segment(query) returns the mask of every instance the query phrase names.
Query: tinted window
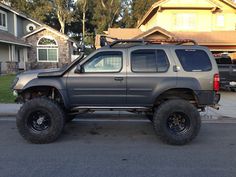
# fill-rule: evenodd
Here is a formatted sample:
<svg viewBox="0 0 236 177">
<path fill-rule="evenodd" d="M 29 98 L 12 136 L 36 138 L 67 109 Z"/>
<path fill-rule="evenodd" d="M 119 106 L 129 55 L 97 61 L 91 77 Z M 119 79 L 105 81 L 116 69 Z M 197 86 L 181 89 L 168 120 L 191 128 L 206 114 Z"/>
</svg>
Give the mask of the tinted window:
<svg viewBox="0 0 236 177">
<path fill-rule="evenodd" d="M 137 72 L 155 72 L 157 71 L 156 64 L 156 55 L 155 50 L 139 50 L 131 53 L 131 59 L 132 71 Z"/>
<path fill-rule="evenodd" d="M 156 52 L 157 58 L 157 71 L 160 72 L 165 72 L 167 71 L 169 67 L 169 63 L 166 53 L 162 50 L 158 50 L 156 51 L 157 53 Z"/>
<path fill-rule="evenodd" d="M 120 52 L 105 52 L 97 54 L 94 56 L 87 62 L 83 65 L 84 72 L 94 73 L 101 72 L 101 73 L 118 72 L 122 69 L 122 53 Z"/>
<path fill-rule="evenodd" d="M 164 51 L 162 50 L 138 50 L 131 53 L 131 63 L 132 71 L 135 72 L 164 72 L 168 70 L 169 64 L 168 59 Z"/>
<path fill-rule="evenodd" d="M 187 50 L 179 49 L 181 50 L 176 50 L 176 53 L 178 57 L 181 64 L 185 71 L 191 72 L 198 71 L 208 71 L 212 69 L 212 65 L 209 57 L 205 51 L 201 50 Z"/>
<path fill-rule="evenodd" d="M 232 64 L 232 61 L 230 57 L 223 57 L 221 58 L 216 58 L 217 65 L 218 64 Z"/>
</svg>

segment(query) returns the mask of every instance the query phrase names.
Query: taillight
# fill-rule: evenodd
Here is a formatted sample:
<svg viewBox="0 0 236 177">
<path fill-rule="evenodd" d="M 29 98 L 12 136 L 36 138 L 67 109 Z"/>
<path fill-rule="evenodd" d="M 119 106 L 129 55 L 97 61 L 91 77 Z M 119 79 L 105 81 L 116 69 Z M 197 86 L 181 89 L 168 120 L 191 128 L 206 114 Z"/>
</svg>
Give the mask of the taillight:
<svg viewBox="0 0 236 177">
<path fill-rule="evenodd" d="M 213 83 L 213 87 L 214 91 L 218 92 L 220 88 L 220 78 L 219 74 L 215 74 L 214 77 Z"/>
</svg>

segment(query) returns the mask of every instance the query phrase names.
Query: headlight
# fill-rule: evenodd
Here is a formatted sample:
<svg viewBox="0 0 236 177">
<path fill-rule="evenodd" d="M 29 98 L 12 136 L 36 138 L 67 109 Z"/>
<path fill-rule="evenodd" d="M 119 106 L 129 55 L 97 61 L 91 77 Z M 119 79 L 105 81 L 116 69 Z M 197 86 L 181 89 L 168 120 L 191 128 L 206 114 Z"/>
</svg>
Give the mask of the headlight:
<svg viewBox="0 0 236 177">
<path fill-rule="evenodd" d="M 13 92 L 13 96 L 17 97 L 18 95 L 17 91 L 15 89 Z"/>
<path fill-rule="evenodd" d="M 13 81 L 11 85 L 11 89 L 13 89 L 17 83 L 19 79 L 19 77 L 16 77 Z"/>
</svg>

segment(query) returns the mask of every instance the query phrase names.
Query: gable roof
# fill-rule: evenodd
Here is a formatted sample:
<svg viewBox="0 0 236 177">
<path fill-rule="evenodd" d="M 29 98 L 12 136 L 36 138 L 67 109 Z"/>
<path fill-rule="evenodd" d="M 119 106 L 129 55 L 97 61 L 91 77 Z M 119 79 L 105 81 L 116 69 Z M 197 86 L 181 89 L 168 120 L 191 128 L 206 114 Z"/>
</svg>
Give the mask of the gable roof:
<svg viewBox="0 0 236 177">
<path fill-rule="evenodd" d="M 161 0 L 153 4 L 146 14 L 144 16 L 140 21 L 137 26 L 138 28 L 149 19 L 156 14 L 156 10 L 161 9 L 161 5 L 169 1 L 170 0 Z M 207 1 L 213 5 L 212 7 L 213 11 L 215 7 L 216 8 L 221 9 L 221 5 L 215 0 L 205 0 Z M 236 9 L 236 4 L 229 0 L 217 0 L 220 1 L 230 6 L 235 9 Z"/>
<path fill-rule="evenodd" d="M 16 14 L 17 15 L 30 21 L 40 26 L 39 28 L 26 35 L 22 37 L 24 39 L 43 30 L 48 30 L 55 34 L 60 36 L 65 39 L 75 43 L 78 43 L 78 41 L 71 39 L 66 35 L 54 29 L 47 25 L 43 24 L 43 23 L 36 20 L 30 17 L 29 17 L 21 12 L 18 11 L 13 8 L 12 7 L 0 2 L 0 7 L 1 7 Z"/>
<path fill-rule="evenodd" d="M 156 27 L 155 27 L 147 31 L 140 34 L 140 35 L 133 37 L 137 39 L 141 38 L 145 38 L 145 37 L 157 32 L 158 32 L 170 38 L 175 38 L 175 35 L 172 33 L 158 26 Z"/>
<path fill-rule="evenodd" d="M 5 4 L 1 2 L 0 3 L 0 7 L 1 7 L 17 15 L 30 21 L 40 26 L 42 26 L 42 23 L 38 21 L 27 16 L 21 12 L 18 11 L 13 8 L 12 7 Z"/>
<path fill-rule="evenodd" d="M 235 9 L 236 9 L 236 4 L 230 0 L 219 0 L 227 4 Z"/>
<path fill-rule="evenodd" d="M 177 31 L 179 32 L 172 32 L 173 34 L 179 38 L 181 38 L 192 39 L 196 41 L 201 45 L 221 45 L 223 46 L 236 45 L 236 31 L 221 31 L 203 32 L 181 32 Z"/>
<path fill-rule="evenodd" d="M 160 27 L 155 27 L 145 32 L 140 31 L 136 28 L 125 29 L 117 28 L 110 28 L 107 33 L 106 36 L 120 39 L 140 39 L 145 38 L 157 32 L 166 36 L 167 38 L 172 39 L 180 40 L 181 39 L 191 39 L 197 41 L 200 45 L 211 46 L 236 46 L 236 31 L 221 31 L 201 32 L 190 32 L 172 31 L 170 32 Z M 136 34 L 134 33 L 138 31 L 142 33 L 135 35 Z M 129 36 L 123 32 L 130 32 Z M 101 42 L 97 39 L 96 40 L 97 42 Z"/>
<path fill-rule="evenodd" d="M 108 31 L 105 31 L 105 34 L 110 37 L 121 39 L 129 39 L 134 38 L 134 37 L 139 35 L 143 33 L 142 32 L 140 29 L 136 28 L 109 28 Z"/>
<path fill-rule="evenodd" d="M 42 26 L 28 34 L 22 37 L 24 39 L 25 39 L 44 30 L 47 30 L 63 38 L 64 39 L 74 43 L 78 43 L 79 42 L 70 38 L 66 35 L 62 33 L 47 25 L 44 25 Z"/>
</svg>

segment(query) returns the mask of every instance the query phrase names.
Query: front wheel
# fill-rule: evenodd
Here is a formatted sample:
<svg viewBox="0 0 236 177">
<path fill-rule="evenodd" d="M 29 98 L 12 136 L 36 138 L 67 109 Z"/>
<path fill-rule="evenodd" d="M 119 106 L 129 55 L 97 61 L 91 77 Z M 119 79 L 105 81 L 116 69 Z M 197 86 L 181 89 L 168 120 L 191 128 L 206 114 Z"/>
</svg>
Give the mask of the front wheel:
<svg viewBox="0 0 236 177">
<path fill-rule="evenodd" d="M 51 100 L 44 98 L 36 98 L 36 99 L 29 100 L 31 101 L 25 103 L 18 112 L 16 121 L 18 130 L 19 132 L 22 136 L 24 138 L 28 141 L 32 143 L 41 144 L 49 143 L 55 141 L 60 135 L 63 129 L 64 125 L 64 120 L 65 118 L 63 110 L 61 109 L 59 105 Z"/>
<path fill-rule="evenodd" d="M 156 109 L 153 122 L 156 133 L 160 135 L 161 140 L 169 144 L 176 145 L 183 145 L 188 143 L 194 139 L 198 134 L 201 126 L 201 122 L 200 115 L 198 111 L 193 105 L 188 102 L 184 100 L 169 100 L 160 105 L 158 109 Z"/>
</svg>

